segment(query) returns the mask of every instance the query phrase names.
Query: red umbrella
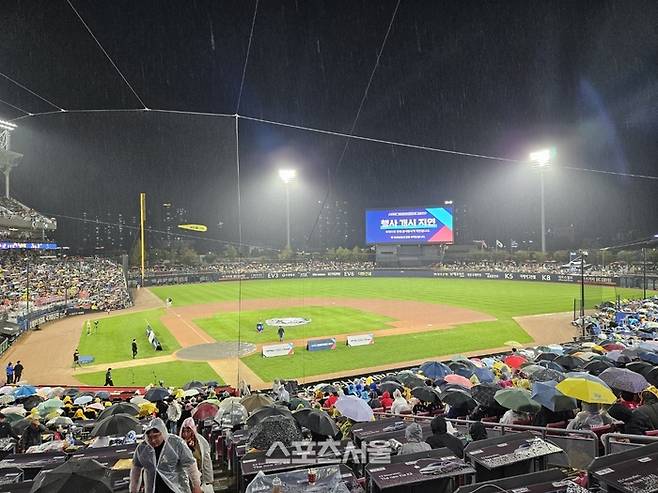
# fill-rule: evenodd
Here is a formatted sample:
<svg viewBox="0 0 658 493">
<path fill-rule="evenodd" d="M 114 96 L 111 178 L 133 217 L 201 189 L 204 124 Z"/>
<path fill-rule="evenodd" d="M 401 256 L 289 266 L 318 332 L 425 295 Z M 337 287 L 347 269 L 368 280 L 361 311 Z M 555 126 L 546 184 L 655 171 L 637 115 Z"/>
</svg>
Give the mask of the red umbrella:
<svg viewBox="0 0 658 493">
<path fill-rule="evenodd" d="M 504 361 L 509 367 L 514 368 L 518 368 L 524 363 L 528 360 L 522 356 L 518 355 L 510 355 L 505 358 Z"/>
<path fill-rule="evenodd" d="M 623 350 L 627 348 L 623 345 L 618 343 L 609 343 L 602 346 L 605 349 L 609 351 L 618 350 Z"/>
<path fill-rule="evenodd" d="M 448 383 L 453 384 L 459 385 L 468 389 L 473 388 L 473 383 L 468 379 L 460 375 L 455 374 L 451 374 L 444 377 L 444 381 Z"/>
<path fill-rule="evenodd" d="M 197 421 L 202 421 L 206 419 L 215 417 L 217 413 L 218 409 L 218 405 L 210 402 L 201 402 L 192 413 L 192 417 Z"/>
</svg>

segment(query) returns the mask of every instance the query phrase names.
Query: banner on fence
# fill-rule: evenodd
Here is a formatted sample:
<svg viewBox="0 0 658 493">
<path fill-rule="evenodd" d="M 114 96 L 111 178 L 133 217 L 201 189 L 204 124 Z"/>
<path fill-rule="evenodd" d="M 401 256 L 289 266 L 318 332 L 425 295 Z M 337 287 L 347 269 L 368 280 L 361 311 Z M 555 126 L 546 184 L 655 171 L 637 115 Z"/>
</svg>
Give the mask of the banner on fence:
<svg viewBox="0 0 658 493">
<path fill-rule="evenodd" d="M 373 334 L 363 334 L 357 335 L 347 336 L 347 345 L 351 347 L 356 346 L 360 346 L 372 344 L 374 343 L 374 338 Z"/>
<path fill-rule="evenodd" d="M 262 346 L 262 353 L 263 357 L 271 357 L 284 356 L 294 354 L 294 345 L 291 343 L 280 343 L 282 344 L 266 345 Z"/>
<path fill-rule="evenodd" d="M 307 341 L 307 351 L 315 351 L 332 350 L 336 349 L 336 338 L 325 338 L 323 339 L 315 339 Z"/>
</svg>

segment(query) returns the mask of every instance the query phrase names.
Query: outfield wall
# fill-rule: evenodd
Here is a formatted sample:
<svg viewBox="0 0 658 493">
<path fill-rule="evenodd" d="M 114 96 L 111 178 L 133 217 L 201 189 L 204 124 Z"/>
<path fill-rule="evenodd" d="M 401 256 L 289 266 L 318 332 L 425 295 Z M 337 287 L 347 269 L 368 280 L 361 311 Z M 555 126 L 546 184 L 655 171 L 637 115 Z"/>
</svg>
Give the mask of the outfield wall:
<svg viewBox="0 0 658 493">
<path fill-rule="evenodd" d="M 558 274 L 517 272 L 481 271 L 477 272 L 467 271 L 439 271 L 416 269 L 377 269 L 373 270 L 318 271 L 304 272 L 280 272 L 274 271 L 266 272 L 235 274 L 226 274 L 214 272 L 201 273 L 156 274 L 145 277 L 144 286 L 150 286 L 242 280 L 330 278 L 361 278 L 365 277 L 414 278 L 438 278 L 481 279 L 567 283 L 581 283 L 581 275 L 573 274 Z M 585 284 L 596 285 L 619 286 L 626 286 L 630 285 L 631 276 L 618 277 L 614 276 L 608 276 L 584 275 Z M 658 285 L 658 277 L 647 277 L 647 289 L 656 289 Z M 643 278 L 639 277 L 640 285 Z"/>
</svg>

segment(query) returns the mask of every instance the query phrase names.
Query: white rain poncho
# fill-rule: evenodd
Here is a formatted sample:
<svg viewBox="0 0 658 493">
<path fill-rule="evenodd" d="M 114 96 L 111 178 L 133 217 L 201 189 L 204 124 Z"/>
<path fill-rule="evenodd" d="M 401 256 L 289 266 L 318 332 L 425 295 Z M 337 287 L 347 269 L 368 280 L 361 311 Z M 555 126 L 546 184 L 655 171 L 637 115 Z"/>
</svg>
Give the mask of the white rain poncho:
<svg viewBox="0 0 658 493">
<path fill-rule="evenodd" d="M 154 493 L 155 488 L 156 474 L 160 475 L 165 484 L 175 493 L 190 493 L 190 482 L 195 485 L 200 485 L 200 474 L 191 451 L 181 437 L 169 434 L 163 421 L 159 418 L 155 418 L 148 424 L 146 431 L 156 429 L 163 434 L 165 441 L 159 457 L 156 463 L 156 454 L 154 448 L 145 440 L 138 445 L 133 456 L 133 465 L 130 477 L 130 492 L 138 491 L 140 472 L 145 471 L 145 493 Z"/>
</svg>

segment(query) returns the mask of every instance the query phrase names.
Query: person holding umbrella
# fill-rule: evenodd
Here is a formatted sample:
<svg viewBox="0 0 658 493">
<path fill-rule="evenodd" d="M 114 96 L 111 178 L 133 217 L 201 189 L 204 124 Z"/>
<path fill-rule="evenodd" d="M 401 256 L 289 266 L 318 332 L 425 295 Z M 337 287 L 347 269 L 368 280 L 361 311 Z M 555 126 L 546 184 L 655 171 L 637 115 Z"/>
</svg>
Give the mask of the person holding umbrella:
<svg viewBox="0 0 658 493">
<path fill-rule="evenodd" d="M 193 418 L 188 418 L 183 421 L 180 433 L 180 437 L 185 441 L 196 460 L 197 467 L 201 473 L 201 488 L 204 493 L 213 493 L 213 467 L 210 452 L 210 446 L 206 439 L 198 433 L 196 425 Z"/>
<path fill-rule="evenodd" d="M 189 447 L 182 438 L 168 433 L 164 422 L 159 418 L 155 418 L 147 425 L 145 434 L 146 439 L 138 445 L 134 453 L 130 475 L 129 493 L 137 493 L 140 489 L 140 478 L 143 470 L 145 474 L 145 482 L 144 489 L 145 493 L 158 493 L 162 492 L 185 493 L 190 492 L 189 483 L 192 482 L 192 493 L 202 493 L 201 484 L 201 475 L 198 469 L 196 461 Z"/>
</svg>

